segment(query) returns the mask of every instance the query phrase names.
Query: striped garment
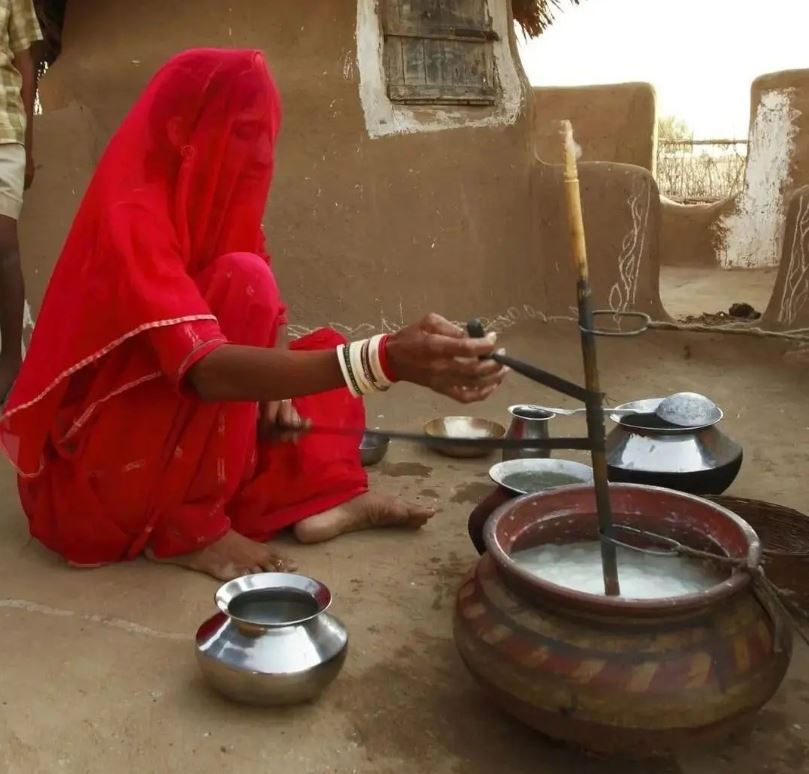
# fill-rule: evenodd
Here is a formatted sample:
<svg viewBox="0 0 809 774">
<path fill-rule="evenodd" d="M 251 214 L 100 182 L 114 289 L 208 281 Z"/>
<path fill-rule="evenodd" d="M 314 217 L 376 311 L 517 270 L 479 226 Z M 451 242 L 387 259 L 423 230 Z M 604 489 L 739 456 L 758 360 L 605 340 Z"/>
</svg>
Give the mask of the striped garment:
<svg viewBox="0 0 809 774">
<path fill-rule="evenodd" d="M 26 115 L 21 93 L 22 79 L 13 62 L 15 55 L 30 48 L 36 42 L 42 40 L 42 35 L 32 0 L 0 0 L 0 143 L 25 143 Z"/>
</svg>

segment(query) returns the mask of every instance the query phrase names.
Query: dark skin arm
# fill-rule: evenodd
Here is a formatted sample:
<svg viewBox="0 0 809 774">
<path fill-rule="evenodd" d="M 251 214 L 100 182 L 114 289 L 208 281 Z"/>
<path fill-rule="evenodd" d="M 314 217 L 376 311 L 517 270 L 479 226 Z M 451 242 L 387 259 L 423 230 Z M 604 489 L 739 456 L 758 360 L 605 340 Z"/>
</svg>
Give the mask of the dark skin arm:
<svg viewBox="0 0 809 774">
<path fill-rule="evenodd" d="M 224 345 L 213 351 L 191 369 L 187 378 L 201 399 L 212 402 L 227 401 L 243 401 L 272 402 L 327 391 L 344 385 L 339 363 L 333 351 L 313 352 L 292 352 L 277 348 L 271 349 L 234 345 Z"/>
<path fill-rule="evenodd" d="M 345 386 L 335 351 L 304 352 L 229 345 L 224 345 L 210 353 L 189 371 L 188 381 L 201 399 L 213 402 L 223 401 L 268 402 L 284 400 L 327 391 Z M 419 323 L 403 329 L 390 337 L 388 345 L 388 360 L 396 378 L 424 386 L 464 403 L 482 400 L 492 393 L 503 379 L 505 372 L 495 361 L 478 359 L 494 352 L 494 338 L 468 339 L 462 330 L 436 315 L 429 315 Z"/>
<path fill-rule="evenodd" d="M 22 337 L 25 290 L 19 255 L 17 229 L 17 221 L 5 216 L 0 216 L 0 337 L 2 341 L 2 351 L 0 355 L 0 404 L 5 400 L 20 368 L 22 357 Z"/>
<path fill-rule="evenodd" d="M 274 440 L 279 441 L 295 441 L 298 436 L 294 433 L 290 434 L 279 432 L 279 427 L 299 427 L 304 423 L 290 399 L 279 401 L 274 401 L 261 404 L 258 429 L 260 439 L 266 441 Z M 289 342 L 287 324 L 279 325 L 275 347 L 287 351 Z"/>
<path fill-rule="evenodd" d="M 16 53 L 14 59 L 14 66 L 20 73 L 22 77 L 22 84 L 21 93 L 27 119 L 25 142 L 26 152 L 26 167 L 25 188 L 28 189 L 33 181 L 34 176 L 33 143 L 34 108 L 37 88 L 36 76 L 38 65 L 39 46 Z"/>
<path fill-rule="evenodd" d="M 3 343 L 0 358 L 0 402 L 4 401 L 20 368 L 22 353 L 22 336 L 25 290 L 19 255 L 17 222 L 11 218 L 0 215 L 0 335 Z M 33 117 L 36 89 L 37 59 L 33 48 L 15 54 L 13 62 L 23 78 L 21 92 L 27 118 L 25 189 L 29 187 L 33 179 L 34 167 L 32 152 L 33 132 Z"/>
</svg>

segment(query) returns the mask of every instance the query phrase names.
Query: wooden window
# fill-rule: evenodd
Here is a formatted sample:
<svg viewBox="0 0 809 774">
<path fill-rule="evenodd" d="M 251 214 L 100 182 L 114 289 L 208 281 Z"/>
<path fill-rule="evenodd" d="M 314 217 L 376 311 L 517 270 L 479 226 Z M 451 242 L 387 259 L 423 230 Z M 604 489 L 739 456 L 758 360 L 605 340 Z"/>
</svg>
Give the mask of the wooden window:
<svg viewBox="0 0 809 774">
<path fill-rule="evenodd" d="M 499 38 L 492 26 L 486 0 L 380 0 L 384 38 L 384 54 L 389 98 L 396 103 L 438 105 L 495 105 L 498 94 L 494 63 L 493 45 Z"/>
</svg>

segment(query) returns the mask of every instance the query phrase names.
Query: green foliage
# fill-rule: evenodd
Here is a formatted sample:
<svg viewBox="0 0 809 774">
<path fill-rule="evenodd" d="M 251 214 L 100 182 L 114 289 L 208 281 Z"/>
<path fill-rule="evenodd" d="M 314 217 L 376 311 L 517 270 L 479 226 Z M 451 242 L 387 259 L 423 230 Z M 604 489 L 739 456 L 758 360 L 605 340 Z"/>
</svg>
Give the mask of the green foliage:
<svg viewBox="0 0 809 774">
<path fill-rule="evenodd" d="M 690 141 L 694 139 L 693 130 L 691 130 L 685 121 L 675 116 L 664 116 L 659 119 L 658 124 L 658 137 L 660 141 Z"/>
</svg>

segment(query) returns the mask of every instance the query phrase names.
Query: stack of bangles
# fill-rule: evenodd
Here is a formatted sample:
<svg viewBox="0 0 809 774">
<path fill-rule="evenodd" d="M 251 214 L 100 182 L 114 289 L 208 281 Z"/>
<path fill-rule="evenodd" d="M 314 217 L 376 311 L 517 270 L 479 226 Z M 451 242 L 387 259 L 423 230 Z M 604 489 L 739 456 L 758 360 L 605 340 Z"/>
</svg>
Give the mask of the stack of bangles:
<svg viewBox="0 0 809 774">
<path fill-rule="evenodd" d="M 358 398 L 373 392 L 383 392 L 388 390 L 395 380 L 392 375 L 388 364 L 386 347 L 388 339 L 388 335 L 377 335 L 370 339 L 349 343 L 337 347 L 337 356 L 344 380 L 351 394 Z"/>
</svg>

